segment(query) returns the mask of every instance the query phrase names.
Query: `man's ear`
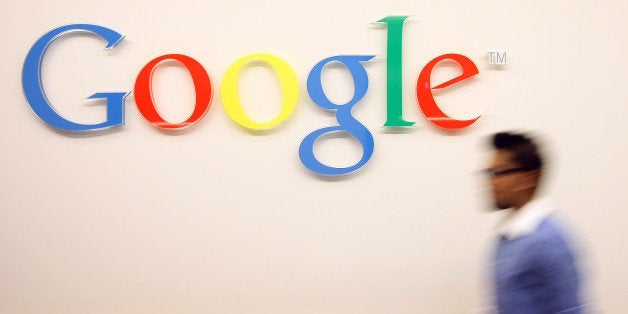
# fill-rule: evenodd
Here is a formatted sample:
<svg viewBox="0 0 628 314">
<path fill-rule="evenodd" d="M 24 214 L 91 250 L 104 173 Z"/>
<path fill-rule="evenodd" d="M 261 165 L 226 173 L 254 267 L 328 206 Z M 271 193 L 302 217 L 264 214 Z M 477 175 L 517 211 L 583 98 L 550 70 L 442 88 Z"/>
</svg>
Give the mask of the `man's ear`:
<svg viewBox="0 0 628 314">
<path fill-rule="evenodd" d="M 521 176 L 521 181 L 517 186 L 516 190 L 535 189 L 537 186 L 539 182 L 540 176 L 540 171 L 538 170 L 533 170 L 523 173 Z"/>
</svg>

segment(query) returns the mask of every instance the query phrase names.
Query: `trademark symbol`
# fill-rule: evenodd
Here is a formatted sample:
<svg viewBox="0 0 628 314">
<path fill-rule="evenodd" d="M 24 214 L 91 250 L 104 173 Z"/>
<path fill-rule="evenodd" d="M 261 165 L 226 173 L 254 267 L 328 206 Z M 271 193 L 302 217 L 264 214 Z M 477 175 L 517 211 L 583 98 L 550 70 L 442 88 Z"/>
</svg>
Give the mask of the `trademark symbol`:
<svg viewBox="0 0 628 314">
<path fill-rule="evenodd" d="M 489 64 L 494 65 L 503 65 L 507 64 L 507 54 L 504 50 L 504 52 L 496 51 L 488 51 L 487 50 L 486 55 L 488 58 Z"/>
</svg>

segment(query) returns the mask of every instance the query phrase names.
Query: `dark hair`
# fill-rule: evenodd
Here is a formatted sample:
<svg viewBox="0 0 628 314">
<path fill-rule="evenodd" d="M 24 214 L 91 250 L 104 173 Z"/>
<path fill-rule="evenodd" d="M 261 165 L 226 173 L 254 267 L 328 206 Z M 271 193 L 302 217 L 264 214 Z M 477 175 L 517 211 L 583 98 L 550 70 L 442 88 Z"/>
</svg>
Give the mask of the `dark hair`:
<svg viewBox="0 0 628 314">
<path fill-rule="evenodd" d="M 495 149 L 510 151 L 513 155 L 513 160 L 519 164 L 527 171 L 537 170 L 541 171 L 543 166 L 543 160 L 536 144 L 530 136 L 520 133 L 500 132 L 493 135 L 492 143 Z"/>
</svg>

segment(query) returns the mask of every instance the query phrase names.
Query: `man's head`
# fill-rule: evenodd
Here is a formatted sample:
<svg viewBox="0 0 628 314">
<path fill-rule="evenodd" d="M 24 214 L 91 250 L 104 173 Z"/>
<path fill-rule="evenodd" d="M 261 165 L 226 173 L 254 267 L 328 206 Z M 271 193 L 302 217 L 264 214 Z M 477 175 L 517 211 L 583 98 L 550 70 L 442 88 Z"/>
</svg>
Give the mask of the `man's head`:
<svg viewBox="0 0 628 314">
<path fill-rule="evenodd" d="M 539 183 L 543 165 L 543 161 L 538 150 L 537 146 L 531 138 L 525 134 L 505 132 L 501 132 L 494 135 L 492 139 L 492 145 L 495 150 L 492 161 L 486 173 L 490 176 L 490 184 L 494 201 L 494 205 L 499 209 L 514 208 L 520 208 L 532 199 Z"/>
</svg>

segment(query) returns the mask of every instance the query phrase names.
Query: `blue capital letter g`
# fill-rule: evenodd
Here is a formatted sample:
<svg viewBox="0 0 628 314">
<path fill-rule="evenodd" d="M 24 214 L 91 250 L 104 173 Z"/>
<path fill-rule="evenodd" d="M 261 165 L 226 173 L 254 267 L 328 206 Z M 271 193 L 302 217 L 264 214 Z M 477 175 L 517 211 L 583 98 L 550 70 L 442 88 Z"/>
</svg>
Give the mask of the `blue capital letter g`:
<svg viewBox="0 0 628 314">
<path fill-rule="evenodd" d="M 103 98 L 107 99 L 107 119 L 105 122 L 96 124 L 81 124 L 70 121 L 59 115 L 53 108 L 47 98 L 43 89 L 41 77 L 41 64 L 46 50 L 54 40 L 64 34 L 71 32 L 81 31 L 95 34 L 107 41 L 107 45 L 105 49 L 110 49 L 117 45 L 123 38 L 124 36 L 110 29 L 100 26 L 89 24 L 73 24 L 57 28 L 43 35 L 33 46 L 28 53 L 24 62 L 22 74 L 22 84 L 24 93 L 27 100 L 31 107 L 38 117 L 48 124 L 61 130 L 68 131 L 85 131 L 101 129 L 121 125 L 124 123 L 124 99 L 128 93 L 121 92 L 107 93 L 96 93 L 88 98 L 93 99 Z"/>
</svg>

